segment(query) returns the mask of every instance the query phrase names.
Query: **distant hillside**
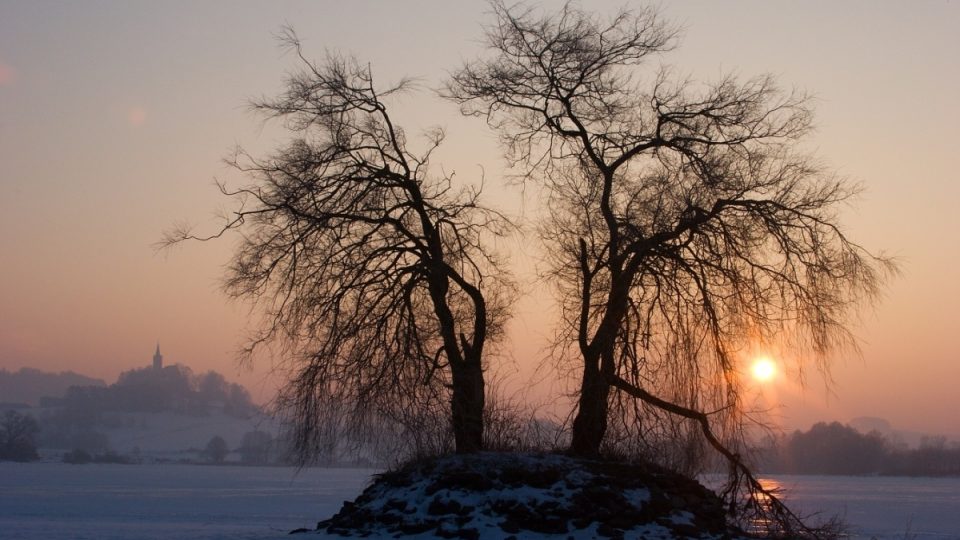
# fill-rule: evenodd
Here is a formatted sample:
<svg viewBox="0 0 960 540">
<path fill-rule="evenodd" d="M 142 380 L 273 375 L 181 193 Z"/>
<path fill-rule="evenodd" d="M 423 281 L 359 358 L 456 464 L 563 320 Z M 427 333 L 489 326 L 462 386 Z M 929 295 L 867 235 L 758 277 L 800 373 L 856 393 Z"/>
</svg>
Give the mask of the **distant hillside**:
<svg viewBox="0 0 960 540">
<path fill-rule="evenodd" d="M 10 372 L 0 368 L 0 402 L 11 403 L 24 403 L 34 406 L 38 405 L 41 397 L 63 397 L 70 386 L 95 386 L 102 387 L 106 385 L 103 380 L 91 378 L 69 371 L 57 373 L 51 373 L 25 367 L 16 372 Z"/>
</svg>

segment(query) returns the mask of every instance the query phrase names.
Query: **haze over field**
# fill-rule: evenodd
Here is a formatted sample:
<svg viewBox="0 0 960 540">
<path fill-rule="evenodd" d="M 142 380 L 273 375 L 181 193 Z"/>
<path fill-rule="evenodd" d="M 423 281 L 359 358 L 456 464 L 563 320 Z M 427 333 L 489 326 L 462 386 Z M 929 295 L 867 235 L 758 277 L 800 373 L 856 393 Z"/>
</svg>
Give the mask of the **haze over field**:
<svg viewBox="0 0 960 540">
<path fill-rule="evenodd" d="M 43 3 L 0 1 L 0 188 L 0 368 L 14 372 L 24 365 L 50 371 L 70 370 L 112 383 L 122 370 L 146 364 L 158 338 L 169 361 L 233 375 L 248 315 L 245 305 L 230 304 L 216 289 L 233 240 L 184 247 L 159 256 L 152 247 L 169 226 L 184 220 L 212 232 L 215 210 L 226 204 L 213 185 L 214 177 L 233 183 L 241 179 L 220 161 L 239 143 L 255 155 L 268 153 L 283 137 L 276 125 L 262 123 L 245 105 L 250 97 L 276 94 L 293 59 L 281 53 L 271 35 L 287 22 L 297 28 L 309 57 L 321 57 L 327 48 L 353 54 L 370 63 L 382 83 L 407 75 L 418 77 L 424 90 L 404 99 L 397 113 L 408 129 L 445 126 L 449 138 L 435 161 L 465 180 L 484 180 L 488 201 L 522 219 L 540 212 L 537 190 L 506 186 L 496 137 L 478 120 L 463 119 L 454 106 L 431 95 L 449 71 L 478 53 L 478 24 L 486 19 L 484 3 L 407 2 L 365 4 L 290 2 L 279 5 L 248 2 L 160 3 Z M 827 164 L 867 188 L 863 196 L 841 216 L 851 235 L 870 250 L 884 250 L 901 259 L 903 275 L 891 281 L 884 302 L 862 320 L 863 358 L 838 358 L 833 369 L 833 395 L 826 394 L 822 379 L 808 365 L 806 390 L 801 390 L 797 371 L 777 363 L 769 381 L 755 388 L 758 401 L 775 409 L 785 427 L 807 427 L 815 421 L 880 416 L 903 430 L 960 433 L 953 407 L 960 373 L 960 286 L 956 277 L 960 259 L 960 220 L 954 206 L 960 194 L 954 163 L 960 119 L 960 4 L 932 1 L 915 5 L 867 2 L 782 4 L 759 2 L 714 3 L 689 1 L 665 4 L 662 13 L 686 27 L 683 43 L 666 61 L 696 78 L 712 80 L 731 70 L 746 76 L 768 72 L 817 96 L 816 133 L 806 142 Z M 525 294 L 516 307 L 506 348 L 513 362 L 498 370 L 511 376 L 508 386 L 519 389 L 531 376 L 543 382 L 533 396 L 557 396 L 551 368 L 536 373 L 555 318 L 549 290 L 533 281 L 539 259 L 532 229 L 505 245 Z M 261 401 L 272 396 L 271 360 L 263 359 L 239 376 Z M 623 2 L 594 1 L 582 5 L 608 13 Z"/>
</svg>

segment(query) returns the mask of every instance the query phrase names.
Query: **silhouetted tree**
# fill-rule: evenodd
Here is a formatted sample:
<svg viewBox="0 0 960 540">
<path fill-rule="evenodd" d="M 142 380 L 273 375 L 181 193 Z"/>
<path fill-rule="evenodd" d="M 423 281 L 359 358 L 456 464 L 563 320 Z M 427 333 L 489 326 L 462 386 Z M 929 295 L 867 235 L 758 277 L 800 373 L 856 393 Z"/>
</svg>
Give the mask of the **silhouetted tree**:
<svg viewBox="0 0 960 540">
<path fill-rule="evenodd" d="M 30 461 L 38 459 L 37 450 L 34 437 L 40 429 L 34 417 L 11 410 L 7 410 L 0 422 L 0 460 L 25 461 Z"/>
<path fill-rule="evenodd" d="M 221 436 L 218 435 L 211 438 L 206 445 L 203 454 L 204 457 L 214 463 L 223 463 L 229 451 L 227 443 Z"/>
<path fill-rule="evenodd" d="M 787 455 L 785 460 L 789 472 L 793 473 L 834 475 L 839 474 L 865 474 L 881 472 L 886 451 L 885 440 L 876 432 L 862 434 L 851 427 L 836 422 L 828 423 L 816 423 L 808 432 L 796 432 L 789 438 L 786 448 Z"/>
<path fill-rule="evenodd" d="M 582 369 L 578 408 L 572 427 L 572 453 L 595 456 L 603 447 L 611 420 L 619 424 L 617 432 L 657 446 L 661 440 L 677 441 L 694 432 L 730 461 L 732 474 L 727 497 L 745 501 L 746 510 L 765 508 L 779 518 L 769 522 L 790 532 L 803 526 L 775 499 L 769 499 L 738 455 L 738 427 L 742 425 L 738 352 L 753 342 L 772 342 L 785 337 L 820 360 L 832 347 L 852 341 L 843 323 L 850 307 L 877 294 L 880 266 L 887 265 L 848 240 L 836 223 L 835 209 L 856 191 L 796 151 L 793 142 L 809 131 L 811 114 L 804 95 L 780 92 L 771 76 L 739 81 L 731 75 L 706 86 L 675 78 L 667 67 L 641 75 L 637 68 L 675 45 L 677 33 L 650 9 L 619 13 L 607 22 L 568 4 L 552 15 L 494 2 L 495 23 L 487 31 L 488 57 L 467 64 L 454 74 L 445 92 L 469 115 L 482 116 L 500 133 L 514 167 L 549 190 L 548 216 L 542 228 L 551 262 L 550 274 L 559 288 L 564 318 L 557 345 L 562 355 L 572 348 Z"/>
<path fill-rule="evenodd" d="M 960 446 L 956 442 L 949 444 L 944 436 L 922 437 L 919 448 L 910 452 L 908 474 L 930 476 L 960 475 Z"/>
<path fill-rule="evenodd" d="M 483 238 L 501 234 L 507 224 L 501 216 L 480 206 L 478 189 L 455 186 L 452 176 L 428 170 L 430 156 L 445 138 L 441 129 L 427 131 L 425 151 L 412 151 L 407 136 L 388 112 L 387 102 L 411 86 L 407 79 L 388 87 L 376 87 L 370 69 L 352 60 L 331 55 L 321 64 L 306 59 L 293 32 L 286 32 L 283 42 L 298 55 L 302 70 L 291 75 L 281 96 L 256 102 L 255 109 L 281 121 L 295 134 L 292 143 L 262 161 L 240 152 L 231 163 L 255 180 L 247 187 L 220 190 L 239 204 L 216 237 L 233 230 L 241 233 L 241 243 L 228 270 L 226 289 L 229 295 L 256 300 L 266 313 L 263 331 L 252 340 L 249 353 L 265 342 L 280 345 L 290 362 L 290 379 L 279 400 L 297 421 L 297 445 L 305 457 L 324 444 L 319 440 L 330 412 L 351 415 L 350 425 L 362 425 L 375 413 L 388 416 L 429 409 L 439 401 L 448 401 L 457 452 L 470 452 L 482 448 L 484 392 L 483 357 L 488 341 L 499 334 L 504 312 L 503 277 Z M 195 237 L 185 230 L 168 235 L 168 243 Z"/>
</svg>

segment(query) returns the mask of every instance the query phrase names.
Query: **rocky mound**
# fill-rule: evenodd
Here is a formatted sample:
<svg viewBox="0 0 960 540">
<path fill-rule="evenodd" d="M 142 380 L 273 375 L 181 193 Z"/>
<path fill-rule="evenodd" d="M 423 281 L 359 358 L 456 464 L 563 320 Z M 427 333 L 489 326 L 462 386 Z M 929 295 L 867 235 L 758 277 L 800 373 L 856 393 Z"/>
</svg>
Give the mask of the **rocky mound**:
<svg viewBox="0 0 960 540">
<path fill-rule="evenodd" d="M 716 495 L 693 480 L 656 467 L 576 459 L 554 454 L 511 454 L 485 453 L 473 455 L 456 455 L 415 462 L 399 470 L 383 474 L 353 502 L 345 502 L 338 514 L 318 524 L 318 532 L 343 536 L 449 538 L 472 540 L 482 538 L 660 538 L 667 539 L 747 537 L 743 532 L 727 524 L 723 505 Z"/>
</svg>

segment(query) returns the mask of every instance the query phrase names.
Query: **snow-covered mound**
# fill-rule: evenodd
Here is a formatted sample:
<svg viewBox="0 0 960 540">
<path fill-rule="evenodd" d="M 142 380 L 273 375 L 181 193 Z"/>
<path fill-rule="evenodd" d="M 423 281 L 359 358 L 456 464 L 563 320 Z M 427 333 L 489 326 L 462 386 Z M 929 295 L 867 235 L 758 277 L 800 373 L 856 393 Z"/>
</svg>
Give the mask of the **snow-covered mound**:
<svg viewBox="0 0 960 540">
<path fill-rule="evenodd" d="M 693 480 L 657 467 L 576 459 L 556 454 L 519 454 L 483 453 L 472 455 L 454 455 L 415 462 L 399 470 L 383 474 L 353 502 L 346 502 L 335 516 L 318 524 L 318 532 L 346 536 L 484 539 L 489 538 L 636 538 L 653 539 L 746 537 L 740 530 L 728 525 L 723 505 L 716 495 Z"/>
</svg>

